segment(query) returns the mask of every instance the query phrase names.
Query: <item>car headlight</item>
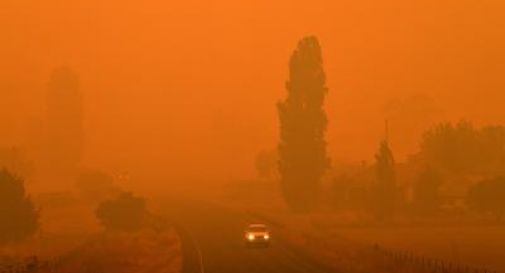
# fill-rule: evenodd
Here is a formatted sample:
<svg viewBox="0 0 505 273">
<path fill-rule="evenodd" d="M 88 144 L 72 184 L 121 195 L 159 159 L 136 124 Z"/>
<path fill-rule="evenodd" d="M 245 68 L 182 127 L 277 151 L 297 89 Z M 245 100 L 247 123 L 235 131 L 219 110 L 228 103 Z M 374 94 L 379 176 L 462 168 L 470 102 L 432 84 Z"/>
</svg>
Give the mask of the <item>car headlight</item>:
<svg viewBox="0 0 505 273">
<path fill-rule="evenodd" d="M 251 241 L 255 239 L 255 236 L 252 234 L 248 234 L 247 239 Z"/>
<path fill-rule="evenodd" d="M 271 237 L 267 234 L 265 236 L 264 234 L 264 239 L 267 240 Z"/>
</svg>

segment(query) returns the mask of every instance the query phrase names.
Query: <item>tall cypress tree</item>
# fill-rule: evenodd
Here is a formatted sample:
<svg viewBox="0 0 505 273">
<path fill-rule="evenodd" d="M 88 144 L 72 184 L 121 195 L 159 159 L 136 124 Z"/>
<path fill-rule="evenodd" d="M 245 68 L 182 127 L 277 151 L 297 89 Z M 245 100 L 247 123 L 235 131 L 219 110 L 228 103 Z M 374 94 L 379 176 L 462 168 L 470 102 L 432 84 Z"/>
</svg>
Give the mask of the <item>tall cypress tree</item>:
<svg viewBox="0 0 505 273">
<path fill-rule="evenodd" d="M 290 68 L 289 79 L 286 84 L 287 98 L 278 104 L 278 112 L 280 121 L 279 170 L 281 178 L 281 186 L 286 202 L 293 210 L 302 212 L 310 210 L 316 203 L 322 177 L 329 164 L 326 149 L 325 133 L 327 126 L 327 118 L 323 106 L 325 97 L 327 93 L 326 79 L 323 67 L 321 48 L 316 37 L 306 37 L 300 41 L 290 60 Z"/>
<path fill-rule="evenodd" d="M 392 151 L 389 146 L 388 142 L 385 140 L 381 142 L 379 150 L 376 155 L 376 162 L 375 166 L 376 172 L 376 182 L 374 186 L 374 192 L 373 209 L 377 220 L 382 221 L 390 220 L 393 216 L 394 212 L 394 208 L 397 200 L 397 189 L 396 184 L 395 163 Z"/>
</svg>

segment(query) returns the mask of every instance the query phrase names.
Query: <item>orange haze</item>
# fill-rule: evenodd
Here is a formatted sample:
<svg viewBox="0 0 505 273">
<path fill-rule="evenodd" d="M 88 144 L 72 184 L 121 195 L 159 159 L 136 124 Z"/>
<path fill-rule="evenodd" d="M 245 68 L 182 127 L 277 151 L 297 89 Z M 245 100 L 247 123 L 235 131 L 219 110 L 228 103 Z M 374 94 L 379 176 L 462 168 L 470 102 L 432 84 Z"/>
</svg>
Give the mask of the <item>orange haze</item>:
<svg viewBox="0 0 505 273">
<path fill-rule="evenodd" d="M 505 123 L 505 2 L 500 0 L 471 1 L 467 0 L 387 0 L 300 1 L 294 0 L 217 0 L 213 1 L 111 0 L 0 0 L 0 146 L 29 146 L 44 119 L 47 84 L 52 69 L 66 64 L 79 74 L 85 101 L 86 165 L 138 173 L 158 179 L 182 177 L 224 179 L 254 176 L 254 159 L 258 152 L 275 148 L 278 138 L 276 102 L 285 96 L 284 83 L 287 77 L 288 59 L 298 40 L 306 35 L 316 35 L 321 42 L 330 92 L 326 104 L 330 124 L 327 139 L 332 160 L 371 160 L 383 133 L 384 118 L 390 120 L 392 147 L 399 161 L 414 152 L 422 131 L 433 122 L 466 118 L 478 124 Z"/>
</svg>

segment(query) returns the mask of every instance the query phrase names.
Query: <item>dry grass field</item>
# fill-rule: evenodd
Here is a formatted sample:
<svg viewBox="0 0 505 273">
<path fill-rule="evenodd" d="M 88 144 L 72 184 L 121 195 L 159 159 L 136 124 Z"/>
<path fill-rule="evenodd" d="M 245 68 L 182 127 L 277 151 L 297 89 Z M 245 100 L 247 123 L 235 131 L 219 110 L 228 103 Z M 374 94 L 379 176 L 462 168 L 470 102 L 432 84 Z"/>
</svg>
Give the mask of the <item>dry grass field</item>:
<svg viewBox="0 0 505 273">
<path fill-rule="evenodd" d="M 89 272 L 100 273 L 141 273 L 145 272 L 168 273 L 179 273 L 182 269 L 182 260 L 180 244 L 177 236 L 173 229 L 162 232 L 156 232 L 149 230 L 133 233 L 105 233 L 98 236 L 91 240 L 81 247 L 73 251 L 61 260 L 56 272 L 62 272 L 85 273 Z"/>
</svg>

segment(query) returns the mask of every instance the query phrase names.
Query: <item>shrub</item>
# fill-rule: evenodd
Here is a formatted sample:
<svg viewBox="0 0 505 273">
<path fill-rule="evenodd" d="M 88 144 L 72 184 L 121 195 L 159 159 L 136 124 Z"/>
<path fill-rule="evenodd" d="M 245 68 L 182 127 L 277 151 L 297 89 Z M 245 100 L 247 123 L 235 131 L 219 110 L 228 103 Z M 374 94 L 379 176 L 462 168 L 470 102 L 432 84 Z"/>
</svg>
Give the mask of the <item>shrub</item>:
<svg viewBox="0 0 505 273">
<path fill-rule="evenodd" d="M 0 171 L 0 244 L 12 243 L 21 241 L 33 235 L 38 230 L 39 224 L 39 214 L 34 205 L 30 197 L 26 196 L 23 180 L 4 169 L 5 170 Z"/>
<path fill-rule="evenodd" d="M 111 230 L 129 231 L 133 231 L 141 229 L 144 226 L 147 212 L 145 199 L 133 196 L 133 194 L 124 192 L 120 194 L 117 198 L 105 201 L 100 204 L 96 211 L 96 216 L 104 227 Z"/>
</svg>

